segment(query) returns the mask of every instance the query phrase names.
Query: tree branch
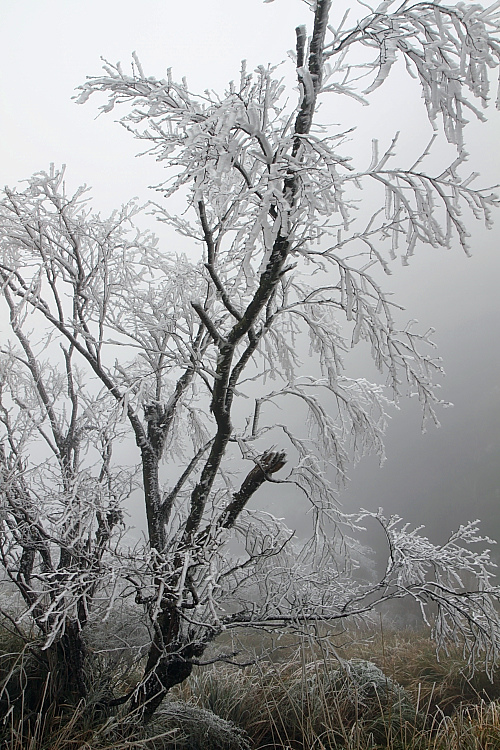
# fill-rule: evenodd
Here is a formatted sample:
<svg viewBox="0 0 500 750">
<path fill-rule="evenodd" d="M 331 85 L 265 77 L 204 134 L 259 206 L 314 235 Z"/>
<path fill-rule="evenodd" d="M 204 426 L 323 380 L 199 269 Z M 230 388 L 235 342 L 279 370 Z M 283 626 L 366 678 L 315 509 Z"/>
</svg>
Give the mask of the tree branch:
<svg viewBox="0 0 500 750">
<path fill-rule="evenodd" d="M 191 305 L 198 315 L 212 338 L 217 345 L 221 345 L 223 341 L 214 324 L 202 306 L 199 302 L 191 302 Z"/>
<path fill-rule="evenodd" d="M 268 478 L 286 465 L 286 456 L 285 452 L 267 451 L 258 459 L 256 459 L 256 464 L 246 477 L 241 486 L 239 491 L 234 494 L 233 499 L 221 515 L 217 523 L 224 528 L 229 529 L 233 527 L 239 515 L 246 505 L 251 497 Z"/>
</svg>

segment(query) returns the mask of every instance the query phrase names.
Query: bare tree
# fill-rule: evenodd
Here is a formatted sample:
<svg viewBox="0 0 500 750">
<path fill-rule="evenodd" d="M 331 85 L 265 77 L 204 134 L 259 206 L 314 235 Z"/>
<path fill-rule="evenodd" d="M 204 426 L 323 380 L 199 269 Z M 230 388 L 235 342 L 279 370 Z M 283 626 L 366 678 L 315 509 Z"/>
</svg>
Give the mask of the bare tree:
<svg viewBox="0 0 500 750">
<path fill-rule="evenodd" d="M 406 259 L 419 243 L 448 247 L 456 237 L 467 250 L 464 212 L 488 223 L 497 198 L 490 190 L 475 190 L 459 172 L 466 157 L 463 147 L 464 106 L 482 118 L 471 99 L 488 100 L 488 68 L 498 64 L 497 15 L 478 6 L 447 7 L 434 3 L 384 4 L 350 29 L 329 26 L 330 0 L 308 2 L 315 16 L 311 38 L 302 25 L 296 29 L 295 61 L 299 87 L 298 107 L 291 111 L 274 69 L 259 67 L 252 76 L 242 65 L 239 83 L 231 83 L 224 95 L 193 95 L 186 84 L 146 77 L 136 56 L 131 76 L 113 64 L 81 86 L 80 103 L 99 91 L 110 93 L 104 112 L 126 103 L 130 111 L 120 120 L 173 174 L 158 189 L 165 199 L 178 192 L 187 198 L 183 217 L 169 215 L 163 203 L 151 204 L 154 214 L 193 242 L 192 258 L 161 252 L 153 237 L 124 230 L 136 208 L 128 207 L 105 222 L 81 205 L 82 192 L 66 197 L 60 172 L 36 174 L 23 192 L 6 191 L 1 209 L 2 281 L 15 335 L 26 326 L 30 310 L 66 348 L 114 403 L 102 401 L 106 424 L 127 420 L 140 455 L 149 545 L 131 556 L 124 546 L 113 553 L 114 571 L 148 615 L 153 635 L 143 678 L 126 699 L 149 718 L 170 688 L 185 679 L 213 639 L 223 630 L 250 625 L 255 628 L 303 627 L 305 623 L 367 615 L 380 602 L 409 595 L 418 600 L 440 646 L 450 638 L 462 638 L 473 660 L 483 649 L 495 663 L 500 630 L 488 551 L 472 552 L 468 545 L 483 541 L 474 522 L 461 528 L 440 548 L 396 520 L 373 514 L 386 532 L 389 548 L 388 570 L 378 583 L 354 581 L 345 562 L 351 536 L 366 513 L 349 518 L 338 507 L 336 487 L 344 479 L 350 458 L 372 451 L 382 457 L 386 412 L 405 390 L 419 395 L 425 419 L 436 420 L 433 377 L 441 365 L 426 353 L 430 334 L 397 328 L 391 304 L 370 267 L 379 265 L 386 273 L 401 244 Z M 381 157 L 374 142 L 372 164 L 357 171 L 345 151 L 345 133 L 326 134 L 313 126 L 318 97 L 331 92 L 363 99 L 385 80 L 399 55 L 420 82 L 431 123 L 441 115 L 446 138 L 457 147 L 457 158 L 441 175 L 428 174 L 422 167 L 432 145 L 408 168 L 390 168 L 396 139 Z M 301 543 L 283 521 L 248 504 L 265 483 L 302 498 L 311 511 L 312 539 Z M 369 342 L 374 362 L 387 382 L 378 384 L 345 376 L 344 357 L 361 341 Z M 353 214 L 355 191 L 366 181 L 382 188 L 382 205 L 362 227 Z M 351 51 L 360 46 L 375 50 L 376 60 L 352 63 Z M 314 371 L 304 375 L 298 351 L 309 343 Z M 172 485 L 165 490 L 159 472 L 165 458 Z M 461 577 L 464 569 L 474 585 L 465 587 Z M 363 77 L 369 77 L 364 93 L 356 90 Z M 39 379 L 27 364 L 35 388 Z M 53 433 L 57 456 L 63 456 Z"/>
<path fill-rule="evenodd" d="M 121 504 L 130 491 L 130 472 L 121 471 L 119 477 L 111 465 L 112 445 L 117 429 L 114 423 L 98 423 L 103 398 L 91 398 L 80 380 L 80 375 L 73 363 L 74 347 L 62 347 L 62 368 L 56 365 L 53 350 L 50 359 L 43 359 L 44 346 L 37 346 L 35 337 L 23 333 L 23 313 L 6 287 L 3 292 L 10 316 L 10 325 L 21 350 L 10 348 L 2 350 L 0 382 L 0 418 L 4 439 L 0 446 L 0 482 L 2 489 L 0 548 L 1 561 L 7 577 L 20 593 L 26 606 L 19 620 L 30 618 L 40 630 L 51 667 L 50 697 L 67 699 L 69 693 L 85 694 L 84 664 L 85 650 L 82 632 L 95 605 L 99 586 L 112 583 L 114 576 L 106 557 L 122 518 Z M 101 616 L 107 610 L 101 601 Z"/>
</svg>

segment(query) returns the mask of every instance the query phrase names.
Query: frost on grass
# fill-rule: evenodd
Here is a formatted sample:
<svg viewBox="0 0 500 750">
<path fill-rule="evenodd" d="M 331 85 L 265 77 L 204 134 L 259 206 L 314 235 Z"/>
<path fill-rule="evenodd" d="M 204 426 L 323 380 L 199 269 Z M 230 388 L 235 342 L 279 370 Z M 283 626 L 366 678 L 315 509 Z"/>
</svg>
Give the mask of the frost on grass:
<svg viewBox="0 0 500 750">
<path fill-rule="evenodd" d="M 175 730 L 173 742 L 166 743 L 166 747 L 174 746 L 180 750 L 184 748 L 188 750 L 250 750 L 251 746 L 245 732 L 239 728 L 235 724 L 220 717 L 210 711 L 189 704 L 176 701 L 165 701 L 157 713 L 153 722 L 149 725 L 148 730 L 153 736 L 159 732 Z"/>
</svg>

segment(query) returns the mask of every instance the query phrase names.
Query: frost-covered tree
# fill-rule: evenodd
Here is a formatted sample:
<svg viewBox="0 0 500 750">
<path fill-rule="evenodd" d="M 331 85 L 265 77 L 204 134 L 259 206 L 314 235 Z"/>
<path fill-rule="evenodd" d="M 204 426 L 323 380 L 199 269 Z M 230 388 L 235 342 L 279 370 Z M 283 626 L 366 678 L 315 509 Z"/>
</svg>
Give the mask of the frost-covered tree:
<svg viewBox="0 0 500 750">
<path fill-rule="evenodd" d="M 133 487 L 133 470 L 116 467 L 112 459 L 113 443 L 122 436 L 123 430 L 114 418 L 103 418 L 109 394 L 85 386 L 85 376 L 75 363 L 75 346 L 69 341 L 51 346 L 45 330 L 29 328 L 29 307 L 17 301 L 9 283 L 3 285 L 3 296 L 12 336 L 0 353 L 0 419 L 2 438 L 0 445 L 1 526 L 0 537 L 0 559 L 7 578 L 19 591 L 26 607 L 21 619 L 30 618 L 42 634 L 53 676 L 50 688 L 52 696 L 65 697 L 73 690 L 85 694 L 84 665 L 85 649 L 82 632 L 94 610 L 100 607 L 102 617 L 108 612 L 107 597 L 117 582 L 116 575 L 107 558 L 110 548 L 119 542 L 123 518 L 122 505 Z M 52 213 L 35 210 L 28 216 L 25 205 L 19 232 L 10 224 L 9 243 L 22 242 L 24 232 L 42 257 L 59 240 L 58 223 L 65 214 L 53 193 Z M 113 226 L 103 224 L 93 233 L 90 246 L 81 245 L 82 251 L 91 253 L 104 241 L 119 241 L 122 216 Z M 64 290 L 54 283 L 52 290 L 62 311 Z M 9 211 L 15 210 L 17 198 L 5 190 Z M 55 264 L 47 273 L 47 280 L 56 281 L 57 269 Z M 56 191 L 60 181 L 52 178 L 51 185 Z M 36 274 L 29 281 L 37 283 L 41 278 Z M 103 583 L 110 587 L 104 597 Z"/>
<path fill-rule="evenodd" d="M 373 451 L 381 457 L 387 409 L 405 392 L 418 394 L 425 419 L 436 420 L 434 376 L 441 366 L 428 355 L 429 334 L 397 326 L 391 302 L 377 280 L 377 266 L 387 273 L 398 252 L 407 260 L 419 243 L 447 247 L 456 240 L 467 250 L 466 216 L 490 224 L 490 211 L 499 199 L 488 190 L 474 189 L 464 169 L 464 109 L 483 117 L 473 102 L 487 104 L 488 69 L 499 65 L 498 16 L 494 7 L 386 2 L 348 29 L 347 16 L 330 26 L 330 0 L 307 2 L 315 16 L 311 35 L 298 26 L 294 59 L 299 93 L 295 110 L 274 68 L 243 69 L 223 94 L 193 94 L 185 81 L 147 77 L 136 56 L 130 76 L 113 64 L 80 87 L 79 102 L 101 92 L 110 95 L 103 112 L 127 105 L 121 121 L 170 172 L 152 212 L 193 243 L 188 256 L 166 252 L 152 236 L 125 229 L 135 210 L 129 207 L 105 221 L 85 206 L 83 192 L 67 196 L 60 172 L 35 174 L 23 192 L 6 191 L 0 208 L 1 274 L 13 332 L 21 346 L 40 330 L 51 331 L 48 351 L 59 342 L 79 365 L 86 388 L 99 400 L 102 425 L 128 425 L 137 445 L 148 534 L 147 544 L 130 552 L 124 544 L 106 548 L 106 565 L 121 585 L 120 596 L 132 595 L 148 616 L 152 637 L 143 677 L 125 699 L 149 717 L 171 687 L 185 679 L 218 633 L 243 626 L 270 629 L 365 615 L 387 600 L 410 595 L 419 603 L 439 645 L 461 638 L 473 661 L 482 650 L 494 664 L 500 635 L 500 621 L 495 608 L 500 593 L 493 581 L 489 553 L 469 546 L 483 541 L 475 523 L 465 525 L 440 547 L 383 512 L 346 517 L 336 497 L 351 459 Z M 346 152 L 346 134 L 320 128 L 315 119 L 319 98 L 335 94 L 363 100 L 385 80 L 399 56 L 420 82 L 429 120 L 457 148 L 454 162 L 438 175 L 424 169 L 432 144 L 407 168 L 391 166 L 397 140 L 381 155 L 375 142 L 370 166 L 360 170 Z M 369 514 L 377 519 L 386 533 L 390 553 L 386 573 L 377 583 L 351 577 L 348 550 L 357 525 Z M 263 497 L 266 490 L 296 496 L 309 512 L 311 536 L 306 542 L 251 500 Z M 67 415 L 58 393 L 44 402 L 36 369 L 25 350 L 24 366 L 41 416 L 37 416 L 11 391 L 3 412 L 5 426 L 16 408 L 32 429 L 51 421 L 49 407 Z M 347 377 L 343 362 L 357 343 L 368 341 L 381 383 Z M 372 183 L 381 189 L 381 206 L 362 224 L 355 210 L 360 187 Z M 8 446 L 9 483 L 22 482 L 30 465 L 22 450 Z M 48 579 L 41 549 L 33 549 L 41 598 Z M 168 199 L 176 194 L 186 200 L 182 215 L 168 213 Z M 2 530 L 5 539 L 20 537 L 16 518 Z M 62 464 L 63 449 L 52 432 L 53 456 Z M 305 373 L 299 357 L 304 346 L 310 350 L 309 371 Z M 12 579 L 17 580 L 19 564 L 9 562 Z M 86 439 L 95 440 L 100 431 L 89 427 Z"/>
</svg>

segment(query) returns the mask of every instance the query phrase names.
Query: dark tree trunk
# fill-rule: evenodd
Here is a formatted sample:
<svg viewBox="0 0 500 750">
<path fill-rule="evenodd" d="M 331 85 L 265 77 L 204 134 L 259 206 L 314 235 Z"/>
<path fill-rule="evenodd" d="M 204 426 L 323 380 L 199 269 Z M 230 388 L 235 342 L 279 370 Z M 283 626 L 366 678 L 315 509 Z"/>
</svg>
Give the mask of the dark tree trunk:
<svg viewBox="0 0 500 750">
<path fill-rule="evenodd" d="M 193 660 L 201 657 L 206 647 L 206 643 L 183 638 L 181 634 L 180 619 L 179 613 L 173 605 L 164 609 L 159 615 L 154 639 L 150 648 L 143 681 L 133 694 L 131 708 L 137 711 L 145 722 L 149 721 L 170 689 L 176 685 L 181 683 L 189 677 L 193 668 Z"/>
<path fill-rule="evenodd" d="M 142 450 L 142 468 L 145 504 L 150 548 L 162 552 L 165 546 L 166 541 L 162 510 L 162 499 L 159 478 L 159 457 L 152 449 L 148 448 Z"/>
<path fill-rule="evenodd" d="M 75 620 L 66 625 L 65 633 L 60 640 L 47 649 L 47 659 L 50 672 L 49 689 L 50 699 L 58 703 L 67 701 L 73 698 L 79 699 L 85 697 L 87 693 L 84 669 L 86 653 L 86 649 L 79 626 Z"/>
</svg>

